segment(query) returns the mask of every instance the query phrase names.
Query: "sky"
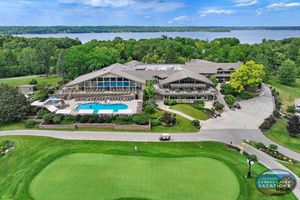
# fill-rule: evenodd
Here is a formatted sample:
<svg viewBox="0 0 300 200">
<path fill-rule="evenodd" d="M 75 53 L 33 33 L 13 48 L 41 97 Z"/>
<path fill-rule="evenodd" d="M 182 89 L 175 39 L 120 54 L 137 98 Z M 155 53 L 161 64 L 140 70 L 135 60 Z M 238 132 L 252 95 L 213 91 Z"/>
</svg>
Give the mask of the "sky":
<svg viewBox="0 0 300 200">
<path fill-rule="evenodd" d="M 161 26 L 300 26 L 300 0 L 0 0 L 0 26 L 6 26 L 37 25 L 41 26 L 64 25 L 129 25 L 146 26 L 150 25 Z"/>
</svg>

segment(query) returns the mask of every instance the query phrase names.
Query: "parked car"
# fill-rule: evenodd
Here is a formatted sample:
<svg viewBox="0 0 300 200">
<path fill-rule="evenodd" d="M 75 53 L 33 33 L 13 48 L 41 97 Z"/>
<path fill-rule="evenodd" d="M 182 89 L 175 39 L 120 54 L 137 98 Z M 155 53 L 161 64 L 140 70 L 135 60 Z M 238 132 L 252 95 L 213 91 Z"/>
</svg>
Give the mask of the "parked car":
<svg viewBox="0 0 300 200">
<path fill-rule="evenodd" d="M 300 113 L 300 103 L 296 105 L 296 112 L 299 113 Z"/>
<path fill-rule="evenodd" d="M 239 103 L 235 103 L 233 107 L 233 108 L 237 109 L 241 109 L 241 107 Z"/>
<path fill-rule="evenodd" d="M 170 141 L 171 137 L 170 134 L 161 134 L 160 138 L 158 139 L 161 141 Z"/>
</svg>

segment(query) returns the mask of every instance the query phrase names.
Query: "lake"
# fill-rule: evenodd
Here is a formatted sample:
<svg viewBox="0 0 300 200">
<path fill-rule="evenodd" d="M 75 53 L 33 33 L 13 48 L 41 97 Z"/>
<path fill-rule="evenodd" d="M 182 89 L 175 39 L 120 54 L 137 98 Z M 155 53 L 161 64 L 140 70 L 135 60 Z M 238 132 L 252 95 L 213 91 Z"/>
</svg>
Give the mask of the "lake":
<svg viewBox="0 0 300 200">
<path fill-rule="evenodd" d="M 122 33 L 94 33 L 72 34 L 33 34 L 15 35 L 15 36 L 31 38 L 35 37 L 46 38 L 50 37 L 57 38 L 65 37 L 74 38 L 79 38 L 80 41 L 84 43 L 88 42 L 94 39 L 99 40 L 112 40 L 116 37 L 120 37 L 126 40 L 133 38 L 137 40 L 144 39 L 154 38 L 158 38 L 164 35 L 171 37 L 187 37 L 195 39 L 212 40 L 217 38 L 232 37 L 238 38 L 242 43 L 246 43 L 250 44 L 259 43 L 264 39 L 269 39 L 278 40 L 286 38 L 296 37 L 300 37 L 300 30 L 236 30 L 229 32 L 156 32 L 152 33 L 148 32 L 144 33 L 130 33 L 126 32 Z"/>
</svg>

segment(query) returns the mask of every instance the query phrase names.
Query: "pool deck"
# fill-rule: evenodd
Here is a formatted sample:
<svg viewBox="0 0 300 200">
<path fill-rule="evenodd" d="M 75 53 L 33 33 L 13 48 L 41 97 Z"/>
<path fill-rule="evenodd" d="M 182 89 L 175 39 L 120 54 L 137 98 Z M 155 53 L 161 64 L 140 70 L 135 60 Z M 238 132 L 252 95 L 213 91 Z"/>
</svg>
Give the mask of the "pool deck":
<svg viewBox="0 0 300 200">
<path fill-rule="evenodd" d="M 78 115 L 78 113 L 76 109 L 78 105 L 88 103 L 93 103 L 110 104 L 124 104 L 128 106 L 128 110 L 132 110 L 132 114 L 134 114 L 138 113 L 138 103 L 142 101 L 138 100 L 126 101 L 112 101 L 108 102 L 100 101 L 80 101 L 70 100 L 65 102 L 70 105 L 65 109 L 71 109 L 72 111 L 71 115 Z M 114 113 L 117 114 L 119 113 Z"/>
</svg>

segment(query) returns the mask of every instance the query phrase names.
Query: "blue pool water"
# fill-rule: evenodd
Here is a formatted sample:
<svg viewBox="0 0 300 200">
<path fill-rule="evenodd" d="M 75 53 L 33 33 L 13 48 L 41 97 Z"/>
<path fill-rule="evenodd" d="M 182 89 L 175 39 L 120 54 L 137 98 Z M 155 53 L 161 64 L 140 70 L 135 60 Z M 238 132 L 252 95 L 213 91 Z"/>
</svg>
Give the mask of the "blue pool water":
<svg viewBox="0 0 300 200">
<path fill-rule="evenodd" d="M 80 110 L 89 110 L 93 109 L 96 114 L 99 110 L 113 110 L 114 112 L 118 112 L 120 110 L 124 110 L 128 109 L 128 106 L 125 104 L 108 104 L 92 103 L 85 103 L 87 104 L 83 104 L 79 105 L 76 109 L 79 111 Z"/>
</svg>

